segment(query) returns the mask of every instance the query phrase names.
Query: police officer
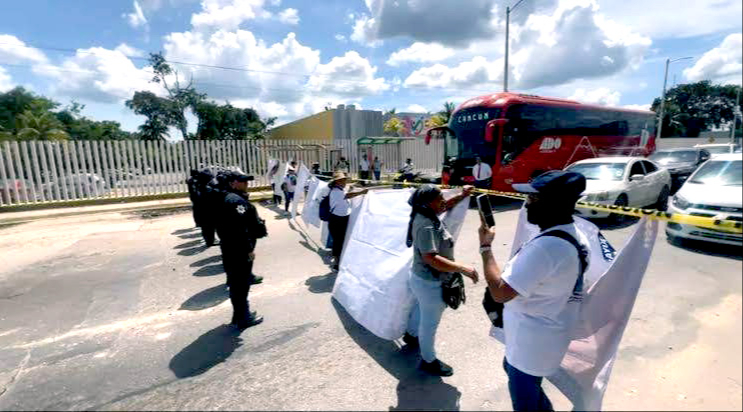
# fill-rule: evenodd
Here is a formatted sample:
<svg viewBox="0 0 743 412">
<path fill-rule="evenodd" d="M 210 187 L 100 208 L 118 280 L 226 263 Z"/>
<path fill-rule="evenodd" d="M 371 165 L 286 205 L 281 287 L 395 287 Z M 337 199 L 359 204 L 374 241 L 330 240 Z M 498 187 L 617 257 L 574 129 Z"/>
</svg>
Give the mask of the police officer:
<svg viewBox="0 0 743 412">
<path fill-rule="evenodd" d="M 197 202 L 195 211 L 197 212 L 198 222 L 201 228 L 203 240 L 208 247 L 215 245 L 215 229 L 218 212 L 222 202 L 223 197 L 223 193 L 219 188 L 216 178 L 210 169 L 205 168 L 199 174 L 196 187 Z"/>
<path fill-rule="evenodd" d="M 198 195 L 197 185 L 199 172 L 195 169 L 190 169 L 190 177 L 186 181 L 187 186 L 190 199 L 192 203 L 193 218 L 196 227 L 200 227 L 200 223 L 198 219 L 198 213 L 197 209 Z"/>
<path fill-rule="evenodd" d="M 252 268 L 255 257 L 254 251 L 257 239 L 266 235 L 265 224 L 259 217 L 256 209 L 247 199 L 247 183 L 251 177 L 237 172 L 225 173 L 225 181 L 228 186 L 223 203 L 217 226 L 222 254 L 223 265 L 226 273 L 233 310 L 232 324 L 241 329 L 247 328 L 263 322 L 263 317 L 249 310 L 248 294 L 251 284 L 262 283 L 262 278 L 252 275 Z"/>
</svg>

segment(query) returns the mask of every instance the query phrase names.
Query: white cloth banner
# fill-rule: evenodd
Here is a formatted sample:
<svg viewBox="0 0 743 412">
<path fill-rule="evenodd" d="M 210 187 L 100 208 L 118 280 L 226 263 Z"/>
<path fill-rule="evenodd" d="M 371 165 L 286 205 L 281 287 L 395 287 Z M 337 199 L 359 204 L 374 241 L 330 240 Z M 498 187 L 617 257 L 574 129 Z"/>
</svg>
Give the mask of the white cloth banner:
<svg viewBox="0 0 743 412">
<path fill-rule="evenodd" d="M 265 175 L 266 179 L 270 181 L 271 182 L 273 182 L 273 175 L 272 177 L 271 172 L 278 164 L 279 160 L 275 159 L 269 159 L 268 164 L 268 168 Z"/>
<path fill-rule="evenodd" d="M 314 177 L 310 178 L 310 184 L 307 198 L 304 203 L 301 218 L 307 226 L 311 225 L 320 228 L 321 226 L 321 221 L 319 217 L 319 205 L 321 200 L 329 192 L 328 184 Z"/>
<path fill-rule="evenodd" d="M 297 178 L 297 183 L 294 198 L 292 202 L 291 210 L 292 218 L 296 220 L 298 205 L 299 202 L 305 200 L 305 193 L 304 188 L 307 182 L 311 176 L 309 169 L 302 163 L 299 167 Z"/>
<path fill-rule="evenodd" d="M 280 196 L 283 203 L 284 195 L 283 191 L 281 188 L 283 182 L 285 177 L 286 177 L 287 171 L 290 166 L 291 165 L 287 162 L 282 168 L 281 164 L 279 167 L 279 171 L 274 175 L 273 179 L 274 191 L 274 195 Z"/>
<path fill-rule="evenodd" d="M 559 370 L 554 375 L 547 377 L 574 405 L 574 410 L 600 410 L 618 348 L 629 319 L 643 278 L 653 250 L 658 230 L 658 221 L 644 219 L 639 222 L 635 231 L 622 249 L 617 254 L 595 225 L 583 219 L 575 217 L 577 229 L 589 240 L 590 264 L 585 276 L 584 287 L 586 291 L 581 306 L 581 318 Z M 523 209 L 514 242 L 514 254 L 525 241 L 530 239 L 538 233 L 538 228 L 526 222 Z M 504 343 L 503 329 L 491 328 L 491 336 Z"/>
<path fill-rule="evenodd" d="M 376 190 L 364 195 L 359 207 L 354 207 L 341 261 L 340 270 L 334 286 L 333 296 L 358 323 L 380 338 L 392 340 L 402 337 L 407 327 L 410 312 L 413 306 L 413 297 L 408 285 L 409 272 L 412 265 L 413 249 L 406 246 L 407 229 L 411 208 L 407 203 L 413 189 L 403 190 Z M 462 201 L 443 218 L 455 241 L 459 233 L 467 210 L 468 201 Z"/>
</svg>

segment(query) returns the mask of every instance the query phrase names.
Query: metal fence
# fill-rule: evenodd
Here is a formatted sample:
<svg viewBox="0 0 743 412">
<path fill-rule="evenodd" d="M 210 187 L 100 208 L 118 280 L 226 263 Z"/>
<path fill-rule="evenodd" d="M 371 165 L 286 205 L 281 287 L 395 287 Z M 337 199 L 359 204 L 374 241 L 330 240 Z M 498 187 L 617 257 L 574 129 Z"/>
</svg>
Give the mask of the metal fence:
<svg viewBox="0 0 743 412">
<path fill-rule="evenodd" d="M 61 142 L 39 141 L 4 141 L 0 146 L 0 206 L 72 201 L 88 199 L 126 198 L 188 192 L 185 182 L 190 169 L 212 166 L 236 168 L 257 178 L 250 185 L 256 187 L 270 184 L 265 176 L 268 159 L 293 160 L 310 165 L 316 161 L 325 169 L 330 169 L 341 155 L 350 161 L 352 175 L 357 172 L 361 153 L 355 141 L 342 140 L 331 143 L 324 141 L 263 140 L 259 141 L 227 140 L 219 141 L 153 142 L 149 141 L 71 141 Z M 402 142 L 398 148 L 384 145 L 371 148 L 369 155 L 380 157 L 386 172 L 393 172 L 401 166 L 399 159 L 412 158 L 417 169 L 431 172 L 440 171 L 444 145 L 439 141 L 426 146 L 423 141 Z"/>
</svg>

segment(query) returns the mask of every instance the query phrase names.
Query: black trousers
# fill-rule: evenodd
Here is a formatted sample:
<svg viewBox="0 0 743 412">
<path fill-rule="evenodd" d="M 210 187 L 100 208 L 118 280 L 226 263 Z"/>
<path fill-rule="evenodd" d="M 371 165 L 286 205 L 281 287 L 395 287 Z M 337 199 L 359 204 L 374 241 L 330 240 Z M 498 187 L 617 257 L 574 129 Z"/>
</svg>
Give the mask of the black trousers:
<svg viewBox="0 0 743 412">
<path fill-rule="evenodd" d="M 285 211 L 289 211 L 289 207 L 294 198 L 294 192 L 292 192 L 284 191 L 285 201 Z"/>
<path fill-rule="evenodd" d="M 232 324 L 246 323 L 249 318 L 250 312 L 248 297 L 253 278 L 252 271 L 253 263 L 248 257 L 248 253 L 245 249 L 238 251 L 222 248 L 222 254 L 223 264 L 227 277 L 227 284 L 229 287 L 230 298 L 233 308 Z"/>
<path fill-rule="evenodd" d="M 338 264 L 342 253 L 343 246 L 349 221 L 349 216 L 338 216 L 331 213 L 328 222 L 328 228 L 333 240 L 332 253 L 335 258 Z"/>
<path fill-rule="evenodd" d="M 359 174 L 360 179 L 365 180 L 369 180 L 369 171 L 360 171 Z"/>
<path fill-rule="evenodd" d="M 201 219 L 200 223 L 202 235 L 204 241 L 207 246 L 213 246 L 215 242 L 215 232 L 216 228 L 214 222 L 207 219 Z"/>
</svg>

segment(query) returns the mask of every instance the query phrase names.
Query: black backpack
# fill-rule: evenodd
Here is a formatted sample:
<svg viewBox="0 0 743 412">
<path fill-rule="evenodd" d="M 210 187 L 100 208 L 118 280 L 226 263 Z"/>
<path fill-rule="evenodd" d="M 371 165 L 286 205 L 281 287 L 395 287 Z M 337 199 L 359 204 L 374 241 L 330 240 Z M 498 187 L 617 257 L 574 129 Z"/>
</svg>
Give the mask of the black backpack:
<svg viewBox="0 0 743 412">
<path fill-rule="evenodd" d="M 582 299 L 583 280 L 583 276 L 588 266 L 588 250 L 571 235 L 564 231 L 556 230 L 544 233 L 534 238 L 535 239 L 546 236 L 554 236 L 569 242 L 576 247 L 578 253 L 580 269 L 579 275 L 575 285 L 571 296 L 568 301 L 578 301 Z M 503 328 L 503 315 L 504 303 L 496 302 L 492 297 L 486 286 L 482 304 L 485 311 L 492 323 L 494 327 Z"/>
<path fill-rule="evenodd" d="M 332 189 L 326 196 L 321 199 L 319 206 L 319 218 L 323 221 L 329 221 L 331 213 L 330 206 L 330 192 L 336 189 Z"/>
</svg>

